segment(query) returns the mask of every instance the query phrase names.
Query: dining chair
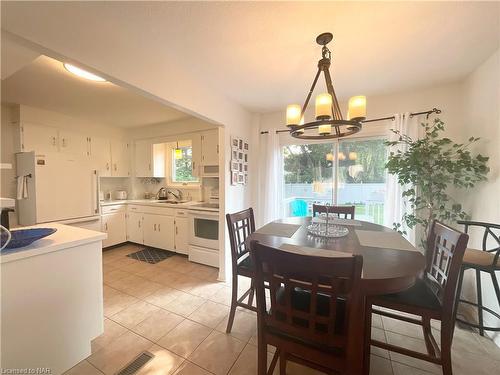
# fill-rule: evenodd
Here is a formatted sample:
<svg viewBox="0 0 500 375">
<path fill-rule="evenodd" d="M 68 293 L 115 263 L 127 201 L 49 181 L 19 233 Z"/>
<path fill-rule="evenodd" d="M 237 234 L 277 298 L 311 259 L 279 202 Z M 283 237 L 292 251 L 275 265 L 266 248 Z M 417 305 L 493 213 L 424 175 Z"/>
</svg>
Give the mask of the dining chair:
<svg viewBox="0 0 500 375">
<path fill-rule="evenodd" d="M 460 322 L 478 329 L 481 336 L 483 336 L 485 331 L 500 331 L 500 327 L 484 326 L 483 317 L 483 312 L 487 312 L 500 320 L 500 313 L 493 310 L 483 305 L 482 300 L 481 272 L 485 272 L 490 275 L 499 306 L 500 304 L 500 290 L 497 278 L 495 272 L 500 270 L 500 224 L 471 221 L 458 221 L 458 223 L 463 225 L 467 234 L 470 227 L 475 227 L 483 231 L 482 242 L 482 250 L 467 248 L 465 252 L 459 280 L 458 295 L 458 303 L 465 303 L 473 306 L 477 308 L 478 318 L 478 324 L 473 323 L 459 318 L 456 319 Z M 476 276 L 477 303 L 468 300 L 460 299 L 461 288 L 465 271 L 469 269 L 475 270 Z M 492 248 L 490 248 L 492 243 L 494 244 Z"/>
<path fill-rule="evenodd" d="M 452 375 L 451 350 L 455 320 L 455 314 L 458 282 L 463 257 L 468 241 L 468 235 L 460 232 L 437 221 L 434 221 L 428 235 L 426 245 L 426 267 L 423 277 L 418 279 L 414 285 L 406 290 L 398 293 L 367 297 L 366 303 L 365 360 L 369 359 L 370 345 L 441 365 L 444 375 Z M 427 354 L 371 339 L 371 317 L 373 313 L 422 326 L 423 333 Z M 440 342 L 440 347 L 433 336 L 430 323 L 431 319 L 441 321 Z M 401 312 L 418 316 L 420 319 L 387 311 L 386 309 L 394 310 Z M 384 310 L 373 308 L 374 305 L 385 308 Z"/>
<path fill-rule="evenodd" d="M 230 312 L 226 330 L 227 334 L 231 331 L 234 320 L 236 308 L 239 306 L 256 312 L 256 307 L 253 306 L 254 290 L 254 270 L 246 241 L 247 237 L 255 231 L 255 223 L 253 209 L 250 208 L 233 214 L 227 214 L 226 218 L 229 235 L 231 251 L 232 277 L 232 292 Z M 252 280 L 249 289 L 238 299 L 238 276 L 248 277 Z M 247 297 L 248 301 L 244 302 Z"/>
<path fill-rule="evenodd" d="M 267 246 L 252 240 L 250 246 L 255 269 L 255 284 L 257 303 L 258 337 L 258 375 L 267 374 L 267 345 L 274 345 L 277 349 L 269 370 L 271 374 L 279 357 L 280 364 L 280 375 L 286 374 L 286 361 L 293 361 L 329 374 L 349 374 L 349 365 L 355 362 L 351 349 L 349 335 L 355 330 L 357 322 L 352 317 L 360 300 L 360 282 L 363 260 L 361 256 L 338 257 L 320 257 L 295 254 Z M 266 298 L 265 288 L 269 289 L 269 305 Z"/>
<path fill-rule="evenodd" d="M 337 214 L 339 218 L 354 219 L 355 215 L 355 206 L 339 206 L 331 205 L 333 206 L 323 205 L 313 204 L 313 218 L 318 213 L 326 213 Z"/>
</svg>

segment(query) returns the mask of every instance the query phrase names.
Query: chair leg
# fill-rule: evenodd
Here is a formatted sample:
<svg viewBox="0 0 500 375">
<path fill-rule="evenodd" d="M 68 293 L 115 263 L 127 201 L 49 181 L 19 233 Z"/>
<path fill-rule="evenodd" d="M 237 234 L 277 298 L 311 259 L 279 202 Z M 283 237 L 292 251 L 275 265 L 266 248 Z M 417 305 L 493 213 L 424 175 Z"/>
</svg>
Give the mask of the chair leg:
<svg viewBox="0 0 500 375">
<path fill-rule="evenodd" d="M 477 292 L 478 314 L 478 318 L 479 332 L 481 336 L 484 336 L 483 321 L 482 297 L 481 278 L 481 271 L 478 269 L 476 269 L 476 280 Z"/>
<path fill-rule="evenodd" d="M 251 307 L 253 305 L 254 293 L 255 291 L 254 280 L 252 277 L 251 282 L 250 291 L 249 296 L 248 303 Z"/>
<path fill-rule="evenodd" d="M 237 307 L 238 291 L 238 278 L 237 274 L 233 274 L 232 287 L 232 292 L 231 303 L 230 312 L 227 325 L 226 332 L 226 333 L 230 333 L 231 331 L 234 320 L 236 308 Z"/>
<path fill-rule="evenodd" d="M 435 357 L 436 355 L 434 348 L 429 337 L 432 333 L 430 321 L 430 319 L 431 318 L 423 316 L 425 317 L 422 317 L 422 326 L 425 343 L 427 350 L 428 354 Z"/>
<path fill-rule="evenodd" d="M 364 354 L 364 359 L 363 357 L 364 365 L 363 364 L 364 371 L 364 375 L 369 375 L 370 365 L 371 339 L 372 314 L 372 304 L 368 297 L 366 300 L 365 315 L 365 323 Z"/>
<path fill-rule="evenodd" d="M 281 350 L 279 359 L 280 361 L 280 375 L 286 375 L 286 354 L 283 350 L 282 352 Z"/>
<path fill-rule="evenodd" d="M 492 271 L 491 274 L 491 276 L 495 291 L 497 298 L 499 306 L 500 304 L 500 289 L 497 278 L 496 277 L 495 271 Z"/>
<path fill-rule="evenodd" d="M 267 375 L 267 343 L 259 337 L 258 340 L 258 375 Z"/>
<path fill-rule="evenodd" d="M 441 363 L 442 367 L 443 375 L 452 375 L 452 364 L 451 356 L 452 334 L 453 326 L 449 323 L 445 324 L 444 325 L 442 321 L 441 328 Z"/>
<path fill-rule="evenodd" d="M 462 288 L 464 276 L 466 269 L 465 267 L 461 267 L 461 268 L 458 281 L 457 292 L 453 314 L 453 323 L 454 321 L 455 323 L 458 312 L 459 305 L 461 297 Z M 456 324 L 454 323 L 452 330 L 453 330 L 452 334 L 452 338 Z"/>
</svg>

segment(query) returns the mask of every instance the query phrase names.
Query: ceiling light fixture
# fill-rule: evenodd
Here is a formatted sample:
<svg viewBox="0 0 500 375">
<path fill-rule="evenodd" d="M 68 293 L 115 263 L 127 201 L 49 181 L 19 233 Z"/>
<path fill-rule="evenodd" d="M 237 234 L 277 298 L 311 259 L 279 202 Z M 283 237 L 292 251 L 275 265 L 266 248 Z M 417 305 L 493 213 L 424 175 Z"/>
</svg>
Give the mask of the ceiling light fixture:
<svg viewBox="0 0 500 375">
<path fill-rule="evenodd" d="M 181 148 L 179 148 L 178 141 L 176 147 L 174 151 L 174 156 L 176 160 L 179 160 L 183 158 L 183 152 Z"/>
<path fill-rule="evenodd" d="M 75 75 L 82 78 L 93 81 L 100 82 L 105 82 L 107 81 L 103 78 L 94 74 L 89 72 L 70 64 L 66 63 L 63 64 L 66 70 Z"/>
<path fill-rule="evenodd" d="M 343 118 L 333 86 L 329 70 L 331 63 L 331 52 L 326 46 L 333 38 L 332 33 L 323 33 L 316 38 L 316 42 L 322 46 L 322 57 L 318 62 L 318 70 L 314 79 L 303 106 L 296 104 L 288 105 L 286 111 L 286 124 L 289 129 L 291 136 L 302 139 L 325 139 L 346 137 L 360 131 L 362 127 L 362 122 L 366 117 L 366 96 L 357 96 L 350 98 L 348 107 L 347 120 Z M 315 105 L 315 120 L 310 122 L 304 123 L 304 115 L 321 72 L 323 72 L 328 92 L 319 94 L 316 98 Z"/>
</svg>

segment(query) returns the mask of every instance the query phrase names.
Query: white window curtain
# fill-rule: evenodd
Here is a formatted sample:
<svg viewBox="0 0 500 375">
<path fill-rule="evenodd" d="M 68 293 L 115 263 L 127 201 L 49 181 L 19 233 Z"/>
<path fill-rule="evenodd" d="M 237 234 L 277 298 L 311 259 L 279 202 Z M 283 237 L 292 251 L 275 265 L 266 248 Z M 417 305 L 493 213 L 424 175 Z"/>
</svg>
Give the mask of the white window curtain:
<svg viewBox="0 0 500 375">
<path fill-rule="evenodd" d="M 397 175 L 387 174 L 386 183 L 386 191 L 384 207 L 384 225 L 391 228 L 393 227 L 393 223 L 402 223 L 404 229 L 407 233 L 405 237 L 414 245 L 416 244 L 416 233 L 415 228 L 410 229 L 405 226 L 401 221 L 404 214 L 410 211 L 410 207 L 406 199 L 402 197 L 402 193 L 411 186 L 403 186 L 398 183 Z M 410 112 L 400 114 L 394 114 L 395 120 L 390 128 L 399 131 L 403 134 L 415 139 L 419 138 L 419 123 L 416 117 L 410 117 Z M 388 153 L 400 151 L 405 152 L 407 149 L 405 145 L 396 145 L 388 148 Z M 389 141 L 395 141 L 399 139 L 399 136 L 391 131 L 389 134 Z"/>
<path fill-rule="evenodd" d="M 262 144 L 265 144 L 265 149 L 260 154 L 260 174 L 262 183 L 259 187 L 259 211 L 256 216 L 259 225 L 264 225 L 270 222 L 278 219 L 282 217 L 281 207 L 282 197 L 282 174 L 283 172 L 281 151 L 279 139 L 279 135 L 275 128 L 269 129 L 268 134 L 262 134 Z"/>
</svg>

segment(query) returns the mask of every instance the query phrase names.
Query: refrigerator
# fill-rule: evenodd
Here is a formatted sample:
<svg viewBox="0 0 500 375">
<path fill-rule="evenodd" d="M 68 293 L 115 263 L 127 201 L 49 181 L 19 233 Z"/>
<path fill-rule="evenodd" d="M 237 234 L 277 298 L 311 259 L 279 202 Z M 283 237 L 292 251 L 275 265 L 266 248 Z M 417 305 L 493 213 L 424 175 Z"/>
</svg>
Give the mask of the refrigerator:
<svg viewBox="0 0 500 375">
<path fill-rule="evenodd" d="M 17 200 L 17 207 L 20 225 L 30 225 L 51 222 L 85 222 L 99 219 L 99 198 L 98 173 L 92 166 L 91 162 L 82 158 L 77 158 L 61 153 L 49 153 L 41 155 L 34 152 L 22 152 L 16 154 L 17 170 L 17 176 L 27 176 L 27 198 Z"/>
</svg>

